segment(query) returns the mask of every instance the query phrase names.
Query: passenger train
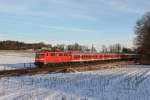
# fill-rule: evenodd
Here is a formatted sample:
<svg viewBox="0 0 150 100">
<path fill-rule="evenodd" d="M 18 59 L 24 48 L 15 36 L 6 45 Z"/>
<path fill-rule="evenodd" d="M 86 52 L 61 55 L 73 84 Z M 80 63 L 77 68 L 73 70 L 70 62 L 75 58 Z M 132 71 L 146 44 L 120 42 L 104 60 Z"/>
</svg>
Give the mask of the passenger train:
<svg viewBox="0 0 150 100">
<path fill-rule="evenodd" d="M 38 66 L 42 66 L 48 64 L 53 64 L 68 63 L 73 63 L 84 62 L 105 61 L 118 60 L 131 59 L 135 59 L 136 57 L 136 55 L 134 54 L 126 54 L 110 53 L 105 54 L 103 53 L 88 53 L 72 52 L 58 52 L 42 51 L 38 51 L 40 52 L 36 52 L 35 60 L 35 64 Z"/>
</svg>

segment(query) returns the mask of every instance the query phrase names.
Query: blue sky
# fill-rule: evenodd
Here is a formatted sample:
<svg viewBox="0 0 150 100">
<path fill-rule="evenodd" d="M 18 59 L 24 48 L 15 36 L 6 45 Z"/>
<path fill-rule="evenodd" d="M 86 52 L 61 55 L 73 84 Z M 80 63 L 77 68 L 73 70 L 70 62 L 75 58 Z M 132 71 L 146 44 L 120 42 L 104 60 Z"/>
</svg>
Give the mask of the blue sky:
<svg viewBox="0 0 150 100">
<path fill-rule="evenodd" d="M 108 45 L 118 43 L 120 43 L 125 46 L 129 47 L 133 47 L 133 40 L 135 36 L 134 33 L 134 27 L 137 20 L 146 12 L 150 10 L 150 0 L 0 0 L 0 40 L 17 40 L 27 42 L 42 42 L 55 44 L 59 43 L 60 44 L 68 44 L 76 42 L 81 44 L 90 46 L 92 43 L 98 48 L 102 45 Z"/>
</svg>

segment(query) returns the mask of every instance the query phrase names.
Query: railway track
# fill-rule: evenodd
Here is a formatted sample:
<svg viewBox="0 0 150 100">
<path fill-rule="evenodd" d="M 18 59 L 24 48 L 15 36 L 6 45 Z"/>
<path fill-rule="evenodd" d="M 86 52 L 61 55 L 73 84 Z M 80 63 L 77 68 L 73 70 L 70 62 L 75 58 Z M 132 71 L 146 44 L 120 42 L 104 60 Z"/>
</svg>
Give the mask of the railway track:
<svg viewBox="0 0 150 100">
<path fill-rule="evenodd" d="M 88 64 L 84 65 L 85 64 L 70 66 L 60 66 L 54 67 L 48 66 L 40 68 L 34 68 L 20 69 L 4 70 L 0 71 L 0 77 L 18 76 L 27 75 L 43 74 L 59 73 L 62 72 L 60 73 L 76 72 L 86 71 L 93 70 L 98 70 L 106 68 L 112 68 L 119 67 L 123 65 L 132 64 L 135 62 L 131 61 L 120 61 L 118 62 L 105 63 L 99 64 L 95 64 L 91 65 L 93 64 L 86 65 Z"/>
</svg>

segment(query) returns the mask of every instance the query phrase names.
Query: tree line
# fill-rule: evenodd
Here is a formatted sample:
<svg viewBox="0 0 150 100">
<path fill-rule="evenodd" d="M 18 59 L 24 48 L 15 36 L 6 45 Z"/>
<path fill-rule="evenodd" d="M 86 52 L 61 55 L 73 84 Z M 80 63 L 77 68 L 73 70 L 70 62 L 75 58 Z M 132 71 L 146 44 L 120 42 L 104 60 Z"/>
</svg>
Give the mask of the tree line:
<svg viewBox="0 0 150 100">
<path fill-rule="evenodd" d="M 119 44 L 119 43 L 108 46 L 108 47 L 104 45 L 101 46 L 101 50 L 98 51 L 92 44 L 91 47 L 85 46 L 86 45 L 81 45 L 77 43 L 73 43 L 75 44 L 66 45 L 62 44 L 55 45 L 57 46 L 52 46 L 52 47 L 48 49 L 51 51 L 70 51 L 79 52 L 83 52 L 88 53 L 86 52 L 91 53 L 134 53 L 134 50 L 130 48 L 127 48 L 120 45 L 122 44 Z"/>
<path fill-rule="evenodd" d="M 122 46 L 120 45 L 122 44 L 117 43 L 112 45 L 111 45 L 107 47 L 104 45 L 102 45 L 101 50 L 102 53 L 133 53 L 136 51 L 133 49 Z"/>
<path fill-rule="evenodd" d="M 30 50 L 30 49 L 34 51 L 38 50 L 42 50 L 57 51 L 68 51 L 83 52 L 93 52 L 97 53 L 95 52 L 104 53 L 132 53 L 132 50 L 130 48 L 126 48 L 122 46 L 119 44 L 109 45 L 111 46 L 107 47 L 104 45 L 101 46 L 101 50 L 99 52 L 92 44 L 91 47 L 85 46 L 86 45 L 81 45 L 77 43 L 67 45 L 63 44 L 58 44 L 54 46 L 51 45 L 53 44 L 46 44 L 42 42 L 38 43 L 28 43 L 17 41 L 7 40 L 5 41 L 0 41 L 0 50 Z"/>
<path fill-rule="evenodd" d="M 42 43 L 26 43 L 17 41 L 7 40 L 5 41 L 0 41 L 0 50 L 26 50 L 31 49 L 35 50 L 40 49 L 43 47 L 48 47 L 52 45 L 47 45 L 41 42 Z"/>
</svg>

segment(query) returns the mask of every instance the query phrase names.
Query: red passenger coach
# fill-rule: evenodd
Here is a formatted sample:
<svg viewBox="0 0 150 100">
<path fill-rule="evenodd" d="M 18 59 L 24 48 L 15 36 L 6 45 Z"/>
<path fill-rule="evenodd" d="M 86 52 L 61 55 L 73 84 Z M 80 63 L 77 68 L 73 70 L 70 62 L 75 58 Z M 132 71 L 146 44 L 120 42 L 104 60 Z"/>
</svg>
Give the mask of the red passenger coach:
<svg viewBox="0 0 150 100">
<path fill-rule="evenodd" d="M 41 66 L 45 64 L 49 64 L 52 63 L 50 64 L 66 63 L 81 62 L 99 61 L 114 60 L 126 59 L 133 58 L 135 55 L 134 56 L 130 54 L 131 55 L 127 54 L 118 54 L 112 53 L 108 54 L 92 53 L 85 53 L 69 52 L 54 52 L 44 51 L 40 51 L 42 52 L 37 52 L 35 58 L 35 63 L 36 65 Z"/>
</svg>

